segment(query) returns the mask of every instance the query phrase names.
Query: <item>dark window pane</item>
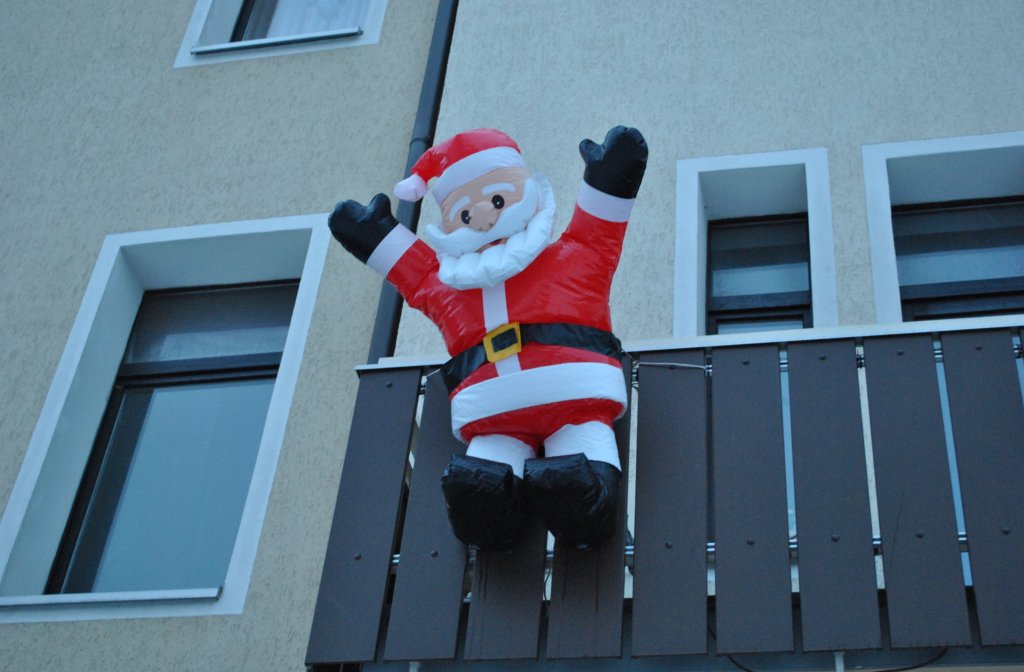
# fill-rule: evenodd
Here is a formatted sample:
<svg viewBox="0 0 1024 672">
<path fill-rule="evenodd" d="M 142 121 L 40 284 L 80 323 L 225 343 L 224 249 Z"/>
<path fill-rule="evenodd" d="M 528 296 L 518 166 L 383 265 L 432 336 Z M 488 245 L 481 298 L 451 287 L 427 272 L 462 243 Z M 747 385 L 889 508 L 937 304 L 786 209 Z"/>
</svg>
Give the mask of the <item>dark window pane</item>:
<svg viewBox="0 0 1024 672">
<path fill-rule="evenodd" d="M 230 562 L 262 437 L 277 369 L 294 305 L 297 282 L 148 293 L 144 296 L 126 354 L 45 588 L 48 593 L 107 592 L 216 587 L 222 585 Z"/>
<path fill-rule="evenodd" d="M 921 204 L 894 207 L 892 217 L 904 320 L 934 319 L 1020 313 L 1024 310 L 1024 200 L 1018 197 L 977 201 Z"/>
<path fill-rule="evenodd" d="M 283 349 L 297 289 L 297 284 L 147 294 L 142 304 L 126 354 L 125 363 L 156 362 L 277 352 Z"/>
<path fill-rule="evenodd" d="M 714 222 L 709 223 L 709 262 L 711 273 L 710 295 L 716 297 L 764 294 L 769 293 L 806 291 L 810 289 L 809 270 L 809 251 L 806 216 L 793 219 L 728 223 Z"/>
<path fill-rule="evenodd" d="M 274 382 L 273 378 L 209 384 L 130 389 L 126 392 L 104 464 L 84 523 L 65 592 L 108 592 L 221 586 L 231 557 L 260 442 Z"/>
<path fill-rule="evenodd" d="M 775 318 L 748 319 L 744 320 L 738 319 L 734 320 L 722 319 L 717 321 L 717 334 L 731 334 L 794 329 L 804 328 L 804 320 L 800 318 L 779 317 Z"/>
<path fill-rule="evenodd" d="M 811 325 L 809 247 L 807 217 L 806 213 L 787 215 L 711 221 L 708 226 L 708 259 L 707 334 L 737 333 L 807 327 Z"/>
<path fill-rule="evenodd" d="M 366 4 L 363 0 L 246 0 L 242 6 L 232 41 L 301 35 L 359 27 Z"/>
<path fill-rule="evenodd" d="M 245 0 L 242 5 L 231 41 L 238 41 L 258 39 L 267 37 L 269 28 L 275 12 L 277 0 Z"/>
<path fill-rule="evenodd" d="M 901 286 L 997 279 L 1024 276 L 1024 203 L 1004 203 L 911 212 L 893 212 L 893 224 L 899 276 Z"/>
</svg>

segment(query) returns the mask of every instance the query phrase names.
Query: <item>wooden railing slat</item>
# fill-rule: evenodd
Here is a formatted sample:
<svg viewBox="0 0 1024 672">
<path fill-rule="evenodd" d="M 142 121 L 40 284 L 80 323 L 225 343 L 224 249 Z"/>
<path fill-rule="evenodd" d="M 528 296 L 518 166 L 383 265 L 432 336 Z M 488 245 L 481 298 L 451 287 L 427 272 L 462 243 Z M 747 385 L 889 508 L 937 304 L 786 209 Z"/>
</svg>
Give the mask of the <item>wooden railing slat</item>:
<svg viewBox="0 0 1024 672">
<path fill-rule="evenodd" d="M 930 334 L 866 339 L 864 345 L 871 431 L 882 547 L 883 567 L 892 644 L 894 648 L 965 645 L 971 642 L 965 594 L 934 354 Z"/>
<path fill-rule="evenodd" d="M 982 645 L 1024 644 L 1024 542 L 1024 408 L 1010 331 L 946 333 L 942 338 L 945 369 L 974 588 Z"/>
<path fill-rule="evenodd" d="M 788 348 L 788 373 L 798 547 L 803 650 L 808 651 L 846 651 L 881 647 L 881 637 L 868 485 L 855 344 L 852 340 L 793 344 Z"/>
<path fill-rule="evenodd" d="M 547 654 L 548 659 L 616 657 L 621 656 L 624 583 L 624 555 L 629 457 L 630 408 L 617 422 L 615 431 L 622 471 L 617 531 L 613 537 L 597 549 L 581 552 L 564 543 L 556 542 L 551 579 L 551 599 L 549 608 Z M 630 377 L 630 360 L 624 358 L 624 375 L 628 386 Z"/>
<path fill-rule="evenodd" d="M 375 658 L 403 486 L 403 482 L 417 402 L 420 374 L 418 369 L 366 371 L 361 376 L 318 596 L 307 654 L 308 664 L 342 661 L 370 661 Z"/>
<path fill-rule="evenodd" d="M 791 585 L 779 353 L 777 345 L 715 349 L 712 353 L 712 404 L 714 532 L 716 547 L 716 638 L 718 653 L 785 651 L 793 650 Z"/>
<path fill-rule="evenodd" d="M 518 545 L 508 551 L 478 552 L 473 574 L 464 659 L 469 660 L 533 659 L 538 657 L 541 613 L 544 596 L 544 572 L 547 531 L 537 517 L 527 522 Z"/>
<path fill-rule="evenodd" d="M 449 396 L 440 375 L 430 375 L 428 379 L 401 544 L 401 559 L 397 572 L 384 655 L 384 660 L 422 660 L 451 659 L 455 657 L 466 561 L 466 548 L 454 535 L 448 520 L 440 480 L 445 467 L 454 452 L 464 453 L 465 447 L 452 436 Z"/>
<path fill-rule="evenodd" d="M 704 350 L 662 352 L 641 357 L 637 436 L 632 651 L 634 656 L 705 653 L 707 649 L 707 552 L 708 529 L 707 510 L 707 393 L 705 372 L 699 368 L 704 365 Z M 681 362 L 689 367 L 648 366 Z"/>
</svg>

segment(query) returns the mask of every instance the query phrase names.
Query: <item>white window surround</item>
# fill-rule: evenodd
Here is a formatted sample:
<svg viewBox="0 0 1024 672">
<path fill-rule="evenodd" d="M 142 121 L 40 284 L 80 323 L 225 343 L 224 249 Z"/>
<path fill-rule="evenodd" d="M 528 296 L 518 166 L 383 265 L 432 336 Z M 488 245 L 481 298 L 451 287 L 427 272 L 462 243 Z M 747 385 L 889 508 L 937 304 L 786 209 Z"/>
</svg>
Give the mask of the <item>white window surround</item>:
<svg viewBox="0 0 1024 672">
<path fill-rule="evenodd" d="M 807 211 L 813 320 L 815 327 L 829 327 L 838 325 L 834 251 L 827 151 L 824 147 L 799 150 L 688 159 L 677 161 L 676 222 L 673 337 L 689 338 L 705 335 L 707 267 L 707 229 L 709 220 Z"/>
<path fill-rule="evenodd" d="M 892 205 L 997 197 L 1020 194 L 1024 189 L 1024 131 L 1015 132 L 862 146 L 876 318 L 880 324 L 902 322 L 902 310 L 891 214 Z"/>
<path fill-rule="evenodd" d="M 378 44 L 387 6 L 387 0 L 363 0 L 366 4 L 364 18 L 357 27 L 361 31 L 350 36 L 335 37 L 325 34 L 300 35 L 281 44 L 255 47 L 261 40 L 233 43 L 230 51 L 194 55 L 191 51 L 211 34 L 218 36 L 212 41 L 227 43 L 242 4 L 242 0 L 198 0 L 176 57 L 174 68 L 180 68 L 332 49 Z"/>
<path fill-rule="evenodd" d="M 0 523 L 0 623 L 122 618 L 237 614 L 242 612 L 330 238 L 325 214 L 317 214 L 110 235 L 104 242 Z M 101 418 L 144 291 L 152 289 L 265 281 L 300 277 L 295 304 L 234 549 L 223 586 L 195 586 L 192 590 L 72 595 L 42 595 L 44 585 Z"/>
</svg>

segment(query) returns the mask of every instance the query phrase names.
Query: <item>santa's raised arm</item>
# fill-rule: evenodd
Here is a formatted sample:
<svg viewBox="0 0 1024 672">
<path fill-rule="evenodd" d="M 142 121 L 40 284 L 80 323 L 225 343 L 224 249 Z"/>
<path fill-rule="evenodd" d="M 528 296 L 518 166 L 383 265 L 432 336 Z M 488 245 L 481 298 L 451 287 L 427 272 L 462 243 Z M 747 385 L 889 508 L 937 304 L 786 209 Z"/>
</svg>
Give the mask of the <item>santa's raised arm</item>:
<svg viewBox="0 0 1024 672">
<path fill-rule="evenodd" d="M 452 358 L 442 369 L 451 396 L 453 433 L 468 445 L 465 456 L 454 455 L 441 480 L 453 528 L 460 540 L 487 549 L 512 545 L 528 509 L 538 514 L 556 537 L 581 548 L 600 544 L 614 532 L 621 469 L 611 424 L 623 413 L 628 397 L 621 366 L 621 348 L 612 330 L 608 299 L 628 219 L 646 167 L 647 146 L 637 129 L 615 127 L 600 145 L 586 139 L 579 145 L 586 169 L 571 223 L 557 242 L 551 242 L 555 213 L 554 198 L 546 178 L 530 173 L 514 141 L 499 130 L 479 129 L 462 133 L 428 150 L 394 191 L 403 200 L 419 200 L 430 188 L 442 211 L 442 222 L 425 227 L 426 244 L 392 217 L 388 198 L 380 193 L 365 207 L 351 200 L 339 204 L 329 218 L 332 234 L 355 256 L 388 278 L 410 305 L 422 311 L 439 327 Z"/>
</svg>

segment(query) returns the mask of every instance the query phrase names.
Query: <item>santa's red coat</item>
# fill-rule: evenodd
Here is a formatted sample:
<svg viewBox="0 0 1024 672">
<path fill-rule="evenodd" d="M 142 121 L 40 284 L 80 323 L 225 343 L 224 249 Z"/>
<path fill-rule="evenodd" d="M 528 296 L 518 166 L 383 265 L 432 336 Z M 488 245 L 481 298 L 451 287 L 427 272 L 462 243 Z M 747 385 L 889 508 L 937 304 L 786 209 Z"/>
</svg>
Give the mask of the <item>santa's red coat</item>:
<svg viewBox="0 0 1024 672">
<path fill-rule="evenodd" d="M 437 253 L 402 226 L 392 232 L 390 244 L 401 249 L 385 267 L 375 266 L 395 286 L 409 305 L 425 313 L 440 329 L 450 354 L 455 355 L 480 343 L 488 332 L 505 323 L 573 323 L 610 331 L 612 327 L 608 302 L 612 279 L 618 263 L 632 201 L 608 196 L 584 184 L 569 225 L 559 240 L 546 247 L 528 267 L 494 288 L 457 290 L 439 281 Z M 562 426 L 596 420 L 610 424 L 625 408 L 627 393 L 620 361 L 585 349 L 526 343 L 520 353 L 495 364 L 486 362 L 452 392 L 452 420 L 454 435 L 466 441 L 479 434 L 506 433 L 535 446 Z"/>
</svg>

